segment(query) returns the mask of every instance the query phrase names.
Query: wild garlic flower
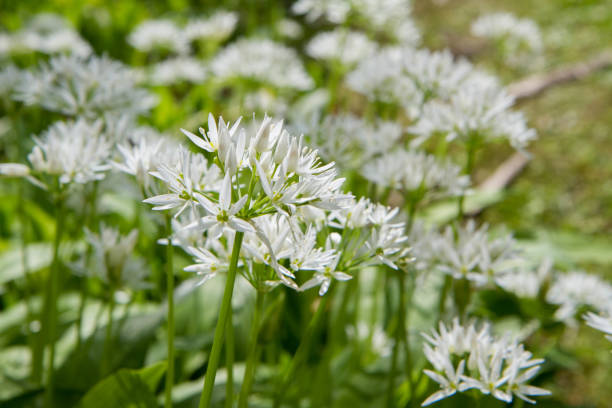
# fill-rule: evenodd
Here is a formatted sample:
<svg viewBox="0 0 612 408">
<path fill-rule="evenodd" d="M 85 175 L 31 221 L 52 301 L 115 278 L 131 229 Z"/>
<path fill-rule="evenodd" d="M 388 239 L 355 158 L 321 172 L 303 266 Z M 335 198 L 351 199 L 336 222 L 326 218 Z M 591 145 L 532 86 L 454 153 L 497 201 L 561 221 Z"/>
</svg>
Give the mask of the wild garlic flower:
<svg viewBox="0 0 612 408">
<path fill-rule="evenodd" d="M 448 102 L 433 100 L 425 105 L 417 123 L 410 130 L 419 136 L 415 143 L 419 143 L 434 133 L 441 132 L 446 134 L 448 140 L 458 140 L 467 143 L 474 141 L 504 138 L 517 150 L 523 150 L 536 136 L 535 130 L 528 128 L 525 118 L 522 113 L 509 110 L 515 101 L 507 92 L 487 78 L 474 79 L 467 82 L 451 95 Z"/>
<path fill-rule="evenodd" d="M 161 164 L 173 163 L 178 161 L 178 143 L 173 142 L 173 140 L 160 134 L 154 129 L 146 127 L 139 127 L 131 131 L 129 141 L 117 144 L 117 149 L 121 157 L 111 163 L 115 169 L 135 177 L 138 185 L 143 187 L 146 191 L 150 191 L 153 182 L 153 178 L 150 173 L 158 170 Z"/>
<path fill-rule="evenodd" d="M 526 384 L 536 375 L 544 359 L 534 359 L 531 353 L 525 350 L 523 345 L 505 338 L 493 337 L 487 324 L 478 329 L 475 324 L 461 325 L 458 319 L 454 319 L 452 325 L 448 327 L 441 322 L 438 331 L 432 330 L 431 335 L 423 333 L 425 339 L 424 354 L 435 370 L 424 369 L 424 373 L 440 385 L 440 389 L 425 400 L 421 406 L 430 405 L 442 399 L 470 389 L 476 389 L 482 393 L 508 403 L 512 402 L 514 396 L 531 403 L 535 403 L 529 396 L 539 396 L 550 395 L 550 391 Z"/>
<path fill-rule="evenodd" d="M 311 207 L 311 212 L 335 210 L 348 205 L 351 196 L 339 191 L 344 179 L 338 179 L 332 164 L 323 165 L 315 151 L 303 145 L 303 139 L 292 136 L 284 129 L 282 122 L 266 117 L 255 132 L 247 132 L 240 124 L 240 119 L 231 125 L 220 118 L 218 124 L 210 114 L 208 130 L 200 129 L 201 137 L 183 129 L 184 134 L 196 145 L 213 156 L 210 164 L 202 155 L 183 152 L 178 164 L 161 164 L 154 175 L 165 183 L 169 192 L 148 198 L 145 202 L 155 205 L 154 210 L 178 209 L 177 217 L 188 207 L 192 208 L 191 215 L 196 219 L 185 227 L 198 231 L 207 237 L 208 246 L 224 237 L 233 236 L 237 232 L 246 233 L 242 264 L 254 269 L 254 264 L 263 264 L 270 267 L 276 274 L 276 279 L 266 279 L 298 289 L 293 273 L 285 266 L 279 263 L 279 259 L 286 259 L 291 269 L 331 273 L 328 269 L 334 259 L 333 253 L 314 246 L 316 233 L 312 223 L 301 215 L 299 220 L 295 217 Z M 282 235 L 289 243 L 278 242 L 279 237 L 271 233 L 279 229 L 267 229 L 260 222 L 271 219 L 281 222 L 269 216 L 279 213 L 289 223 L 281 228 L 294 225 Z M 198 252 L 199 246 L 193 246 L 197 250 L 187 249 L 198 259 L 198 264 L 215 261 L 204 251 Z M 206 267 L 194 265 L 193 270 L 206 274 Z M 225 259 L 209 247 L 205 248 L 220 259 Z M 288 252 L 283 250 L 288 244 L 292 249 Z M 341 274 L 331 274 L 339 278 Z"/>
<path fill-rule="evenodd" d="M 27 105 L 39 105 L 44 109 L 72 116 L 84 116 L 88 118 L 96 118 L 106 113 L 126 114 L 135 116 L 148 112 L 156 103 L 156 98 L 146 90 L 137 87 L 131 70 L 122 64 L 107 57 L 99 57 L 93 56 L 86 59 L 74 56 L 61 56 L 52 58 L 48 63 L 42 63 L 35 72 L 26 71 L 16 88 L 15 99 L 22 101 Z"/>
<path fill-rule="evenodd" d="M 321 122 L 313 121 L 305 125 L 306 133 L 310 138 L 311 142 L 318 148 L 322 157 L 328 161 L 333 161 L 341 168 L 345 170 L 358 170 L 373 157 L 389 152 L 399 141 L 403 132 L 401 125 L 395 122 L 377 120 L 373 123 L 351 114 L 326 115 Z"/>
<path fill-rule="evenodd" d="M 214 57 L 211 63 L 211 70 L 215 77 L 221 80 L 227 80 L 235 78 L 242 78 L 255 81 L 275 87 L 299 90 L 306 90 L 312 88 L 313 81 L 304 69 L 299 57 L 294 50 L 274 41 L 263 38 L 243 38 L 227 46 Z"/>
<path fill-rule="evenodd" d="M 191 83 L 198 84 L 204 81 L 207 76 L 207 72 L 203 62 L 191 57 L 177 57 L 164 60 L 151 66 L 151 70 L 149 76 L 151 83 L 155 85 L 170 85 L 180 83 Z"/>
<path fill-rule="evenodd" d="M 466 224 L 455 228 L 448 226 L 435 244 L 438 252 L 437 264 L 440 270 L 456 279 L 467 279 L 479 287 L 492 283 L 500 284 L 499 279 L 514 269 L 515 265 L 520 259 L 520 254 L 511 235 L 501 235 L 497 237 L 490 236 L 487 223 L 478 228 L 474 220 L 469 220 Z"/>
<path fill-rule="evenodd" d="M 612 341 L 612 313 L 609 312 L 607 315 L 599 315 L 592 312 L 588 312 L 583 317 L 586 323 L 591 327 L 595 329 L 604 333 L 607 340 Z"/>
<path fill-rule="evenodd" d="M 313 58 L 326 61 L 336 61 L 347 67 L 353 66 L 360 61 L 368 58 L 376 52 L 377 45 L 364 34 L 360 32 L 347 30 L 336 28 L 335 30 L 321 33 L 311 39 L 306 48 L 306 53 Z"/>
<path fill-rule="evenodd" d="M 5 99 L 9 99 L 12 95 L 19 80 L 22 74 L 20 70 L 14 65 L 10 64 L 0 69 L 0 100 Z"/>
<path fill-rule="evenodd" d="M 143 265 L 132 258 L 132 254 L 137 243 L 138 235 L 138 230 L 134 229 L 128 235 L 121 235 L 117 229 L 101 224 L 99 233 L 94 233 L 86 229 L 86 234 L 88 242 L 92 245 L 96 262 L 94 268 L 91 268 L 101 279 L 115 289 L 126 286 L 136 289 L 141 289 L 148 286 L 144 280 L 146 277 L 147 272 Z"/>
<path fill-rule="evenodd" d="M 423 195 L 423 198 L 436 198 L 463 194 L 469 186 L 469 176 L 461 174 L 461 168 L 448 161 L 443 161 L 424 152 L 399 149 L 369 161 L 362 167 L 362 176 L 381 187 L 388 187 L 405 192 L 414 192 Z"/>
<path fill-rule="evenodd" d="M 40 13 L 27 23 L 25 27 L 9 37 L 11 43 L 10 50 L 15 53 L 30 52 L 34 51 L 50 55 L 62 53 L 69 53 L 76 56 L 85 57 L 91 54 L 92 50 L 91 46 L 72 28 L 64 18 L 58 15 L 45 13 Z"/>
<path fill-rule="evenodd" d="M 197 18 L 189 20 L 184 29 L 184 34 L 188 41 L 203 40 L 221 42 L 229 38 L 234 31 L 238 22 L 238 13 L 222 10 L 218 10 L 213 14 L 204 18 Z"/>
<path fill-rule="evenodd" d="M 75 122 L 56 122 L 39 137 L 34 137 L 35 145 L 28 157 L 34 172 L 52 176 L 57 176 L 61 185 L 72 183 L 78 183 L 83 184 L 91 181 L 103 179 L 106 171 L 111 167 L 107 164 L 111 149 L 111 144 L 102 133 L 102 123 L 98 121 L 91 123 L 83 119 L 79 119 Z"/>
<path fill-rule="evenodd" d="M 405 46 L 417 46 L 420 42 L 421 36 L 412 19 L 412 0 L 353 0 L 351 3 L 354 11 L 358 16 L 370 29 L 387 36 L 391 39 Z"/>
<path fill-rule="evenodd" d="M 290 39 L 298 39 L 302 36 L 303 32 L 302 26 L 296 21 L 288 18 L 284 18 L 277 21 L 275 28 L 279 35 L 285 38 Z"/>
<path fill-rule="evenodd" d="M 298 15 L 305 15 L 308 22 L 313 22 L 322 17 L 331 23 L 340 24 L 345 21 L 351 9 L 349 1 L 343 0 L 297 0 L 292 6 L 292 12 Z"/>
<path fill-rule="evenodd" d="M 346 83 L 349 88 L 362 94 L 372 101 L 377 101 L 402 107 L 411 116 L 416 116 L 423 100 L 423 94 L 417 87 L 413 79 L 403 73 L 403 51 L 397 47 L 388 47 L 381 50 L 370 58 L 361 61 L 354 70 L 347 75 Z"/>
<path fill-rule="evenodd" d="M 595 275 L 579 271 L 567 273 L 556 275 L 547 293 L 546 298 L 547 302 L 560 306 L 555 313 L 556 318 L 569 324 L 574 324 L 576 314 L 583 306 L 592 309 L 597 312 L 603 312 L 612 314 L 612 285 L 605 280 Z"/>
<path fill-rule="evenodd" d="M 482 37 L 494 40 L 502 47 L 502 51 L 508 62 L 513 63 L 524 62 L 526 58 L 532 56 L 541 52 L 543 47 L 542 35 L 538 26 L 534 21 L 524 18 L 518 18 L 513 14 L 505 12 L 501 12 L 483 15 L 472 23 L 471 30 L 472 34 L 478 37 Z"/>
<path fill-rule="evenodd" d="M 165 51 L 181 55 L 187 54 L 190 50 L 189 41 L 183 30 L 172 21 L 167 19 L 154 19 L 152 20 L 147 20 L 137 25 L 129 35 L 127 40 L 132 47 L 142 52 L 148 53 L 157 50 Z"/>
<path fill-rule="evenodd" d="M 496 283 L 502 288 L 507 291 L 513 293 L 519 297 L 532 298 L 537 297 L 545 283 L 551 280 L 552 276 L 552 262 L 549 258 L 545 258 L 536 269 L 528 266 L 522 266 L 500 276 L 496 279 Z"/>
</svg>

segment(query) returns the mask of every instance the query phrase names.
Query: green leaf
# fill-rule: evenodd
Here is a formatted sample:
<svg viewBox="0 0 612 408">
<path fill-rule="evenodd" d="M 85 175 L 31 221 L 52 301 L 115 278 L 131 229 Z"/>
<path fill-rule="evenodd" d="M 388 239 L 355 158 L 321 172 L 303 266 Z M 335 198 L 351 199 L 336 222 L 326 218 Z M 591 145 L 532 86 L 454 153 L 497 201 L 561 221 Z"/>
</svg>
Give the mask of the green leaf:
<svg viewBox="0 0 612 408">
<path fill-rule="evenodd" d="M 443 225 L 458 217 L 458 199 L 454 198 L 431 205 L 423 211 L 423 215 L 426 220 L 436 225 Z M 464 213 L 469 214 L 476 213 L 502 200 L 505 194 L 503 191 L 475 191 L 474 193 L 466 196 L 464 202 Z"/>
<path fill-rule="evenodd" d="M 154 392 L 166 369 L 166 362 L 161 362 L 154 365 L 137 370 L 122 369 L 115 374 L 107 377 L 93 387 L 83 398 L 79 404 L 79 408 L 103 408 L 154 407 L 158 405 Z"/>
</svg>

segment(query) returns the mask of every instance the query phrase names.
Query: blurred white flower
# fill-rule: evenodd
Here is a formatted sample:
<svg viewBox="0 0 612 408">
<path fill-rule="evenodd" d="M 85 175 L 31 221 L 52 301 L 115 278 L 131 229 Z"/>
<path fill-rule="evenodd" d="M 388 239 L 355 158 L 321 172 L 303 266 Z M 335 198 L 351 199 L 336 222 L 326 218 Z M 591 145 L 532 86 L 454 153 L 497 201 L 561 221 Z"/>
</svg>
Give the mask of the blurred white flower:
<svg viewBox="0 0 612 408">
<path fill-rule="evenodd" d="M 345 0 L 297 0 L 292 6 L 292 12 L 299 15 L 305 15 L 308 22 L 313 22 L 322 17 L 332 23 L 339 24 L 345 21 L 350 11 L 351 7 L 349 2 Z"/>
<path fill-rule="evenodd" d="M 129 35 L 127 39 L 130 45 L 140 51 L 146 53 L 158 50 L 167 51 L 179 54 L 186 54 L 190 52 L 189 40 L 184 31 L 176 25 L 173 21 L 166 19 L 155 19 L 151 20 L 146 20 L 135 27 Z"/>
<path fill-rule="evenodd" d="M 221 42 L 229 38 L 234 31 L 238 21 L 238 13 L 220 10 L 207 17 L 190 19 L 184 29 L 184 33 L 188 41 L 201 40 L 206 40 L 210 41 Z"/>
<path fill-rule="evenodd" d="M 337 28 L 336 30 L 320 33 L 311 39 L 306 48 L 306 53 L 313 58 L 328 61 L 337 61 L 345 66 L 349 67 L 371 56 L 377 49 L 377 45 L 364 34 L 360 32 L 341 29 Z"/>
<path fill-rule="evenodd" d="M 137 115 L 145 113 L 157 103 L 156 98 L 146 90 L 136 87 L 135 79 L 130 69 L 122 64 L 107 57 L 92 57 L 85 59 L 73 56 L 60 56 L 51 59 L 48 63 L 42 63 L 36 71 L 25 71 L 15 90 L 15 99 L 22 101 L 27 105 L 39 105 L 45 109 L 73 116 L 81 115 L 91 118 L 96 118 L 106 113 Z"/>
<path fill-rule="evenodd" d="M 546 296 L 547 302 L 560 306 L 555 313 L 555 317 L 569 324 L 574 324 L 576 314 L 581 307 L 585 306 L 591 308 L 597 312 L 603 312 L 612 314 L 612 285 L 605 280 L 595 275 L 579 271 L 569 273 L 559 274 L 555 276 Z"/>
<path fill-rule="evenodd" d="M 537 374 L 544 359 L 532 359 L 532 354 L 524 349 L 523 345 L 505 338 L 492 337 L 488 324 L 478 329 L 474 323 L 462 326 L 456 318 L 448 329 L 441 321 L 438 331 L 432 330 L 431 335 L 422 334 L 426 341 L 424 345 L 424 354 L 435 370 L 424 369 L 424 373 L 440 385 L 441 390 L 434 393 L 423 402 L 421 406 L 426 406 L 453 395 L 458 392 L 474 389 L 508 403 L 512 402 L 513 395 L 531 403 L 536 402 L 527 397 L 549 395 L 550 391 L 526 384 Z"/>
<path fill-rule="evenodd" d="M 296 21 L 288 18 L 284 18 L 279 20 L 276 24 L 276 29 L 279 34 L 284 37 L 290 39 L 297 39 L 301 37 L 303 33 L 302 26 Z"/>
<path fill-rule="evenodd" d="M 585 321 L 589 326 L 606 334 L 606 339 L 612 342 L 612 312 L 607 315 L 598 315 L 592 312 L 588 312 L 583 317 Z"/>
<path fill-rule="evenodd" d="M 264 38 L 244 38 L 232 43 L 219 52 L 213 59 L 211 63 L 211 69 L 216 78 L 223 80 L 235 78 L 243 78 L 256 81 L 276 87 L 300 90 L 312 89 L 313 81 L 304 69 L 298 55 L 294 50 L 283 45 Z"/>
<path fill-rule="evenodd" d="M 207 76 L 207 72 L 203 62 L 197 59 L 190 57 L 177 57 L 164 60 L 151 66 L 151 71 L 149 75 L 150 82 L 155 85 L 170 85 L 184 82 L 198 84 L 204 81 Z"/>
<path fill-rule="evenodd" d="M 56 122 L 39 137 L 34 137 L 36 145 L 28 157 L 34 171 L 59 177 L 60 184 L 67 184 L 72 182 L 83 183 L 103 179 L 106 171 L 111 167 L 106 163 L 110 154 L 111 144 L 101 132 L 102 125 L 100 121 L 90 123 L 83 119 L 79 119 L 75 122 Z"/>
</svg>

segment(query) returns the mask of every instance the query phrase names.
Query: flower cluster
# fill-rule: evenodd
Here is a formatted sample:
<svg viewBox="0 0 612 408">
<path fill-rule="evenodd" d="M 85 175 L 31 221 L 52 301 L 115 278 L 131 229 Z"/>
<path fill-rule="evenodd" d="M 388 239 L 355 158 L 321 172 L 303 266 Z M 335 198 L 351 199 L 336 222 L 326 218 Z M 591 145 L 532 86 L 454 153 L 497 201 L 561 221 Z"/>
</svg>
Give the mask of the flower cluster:
<svg viewBox="0 0 612 408">
<path fill-rule="evenodd" d="M 612 285 L 598 276 L 582 272 L 577 271 L 564 274 L 559 274 L 554 280 L 546 295 L 546 300 L 552 304 L 559 305 L 559 309 L 555 313 L 555 317 L 560 320 L 570 323 L 574 321 L 576 314 L 581 307 L 587 307 L 599 312 L 612 313 Z"/>
<path fill-rule="evenodd" d="M 493 336 L 488 325 L 477 328 L 476 324 L 462 325 L 456 318 L 449 328 L 440 322 L 438 331 L 432 330 L 431 335 L 422 334 L 426 341 L 424 345 L 424 354 L 435 370 L 424 370 L 425 374 L 440 385 L 441 389 L 426 399 L 422 405 L 427 406 L 456 393 L 474 389 L 508 403 L 512 402 L 514 396 L 531 403 L 536 403 L 528 397 L 550 395 L 549 391 L 528 384 L 537 374 L 544 359 L 534 359 L 531 352 L 525 350 L 522 344 L 508 339 Z"/>
<path fill-rule="evenodd" d="M 340 63 L 344 66 L 352 66 L 358 62 L 371 56 L 376 51 L 376 46 L 365 34 L 354 31 L 348 31 L 337 28 L 335 30 L 318 34 L 308 43 L 306 50 L 307 54 L 313 58 L 328 61 L 336 61 Z"/>
</svg>

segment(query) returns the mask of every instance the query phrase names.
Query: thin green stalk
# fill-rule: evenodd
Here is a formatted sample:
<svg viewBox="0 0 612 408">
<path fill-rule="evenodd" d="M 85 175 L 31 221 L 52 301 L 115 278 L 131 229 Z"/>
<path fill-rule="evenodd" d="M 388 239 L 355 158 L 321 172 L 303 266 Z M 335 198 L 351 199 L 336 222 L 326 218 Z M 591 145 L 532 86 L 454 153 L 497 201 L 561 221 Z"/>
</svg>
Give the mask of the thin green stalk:
<svg viewBox="0 0 612 408">
<path fill-rule="evenodd" d="M 63 197 L 58 196 L 56 200 L 56 229 L 53 250 L 53 255 L 48 284 L 48 302 L 45 302 L 48 311 L 47 317 L 48 329 L 43 331 L 49 347 L 47 371 L 47 385 L 45 395 L 45 406 L 52 406 L 54 390 L 54 371 L 55 349 L 55 342 L 57 322 L 58 297 L 60 272 L 59 249 L 61 240 L 63 236 L 65 217 L 65 211 L 63 203 Z"/>
<path fill-rule="evenodd" d="M 205 408 L 209 407 L 220 357 L 227 319 L 228 313 L 231 313 L 231 300 L 236 276 L 238 259 L 244 234 L 243 232 L 237 231 L 234 239 L 234 243 L 222 301 L 214 336 L 212 348 L 205 377 L 204 385 L 199 404 L 199 408 Z"/>
<path fill-rule="evenodd" d="M 165 391 L 165 408 L 172 408 L 172 391 L 174 380 L 174 336 L 175 332 L 174 321 L 174 281 L 173 258 L 173 248 L 171 240 L 172 227 L 171 222 L 171 216 L 166 213 L 166 234 L 168 238 L 167 249 L 166 269 L 167 275 L 167 359 L 168 363 L 167 367 Z"/>
<path fill-rule="evenodd" d="M 449 275 L 445 275 L 444 281 L 441 292 L 438 304 L 438 322 L 443 318 L 445 310 L 446 300 L 452 284 L 452 277 Z"/>
<path fill-rule="evenodd" d="M 111 358 L 111 350 L 113 318 L 113 314 L 115 303 L 115 294 L 114 288 L 111 287 L 109 300 L 108 315 L 106 328 L 105 333 L 105 338 L 103 350 L 103 357 L 101 368 L 101 377 L 103 377 L 110 373 L 111 366 L 110 362 Z"/>
<path fill-rule="evenodd" d="M 414 382 L 412 376 L 412 354 L 410 348 L 410 341 L 409 334 L 407 329 L 409 316 L 409 309 L 412 299 L 412 292 L 414 285 L 410 284 L 410 289 L 408 293 L 406 293 L 406 289 L 404 283 L 404 275 L 403 271 L 400 271 L 399 281 L 400 289 L 400 311 L 399 315 L 400 323 L 399 329 L 400 329 L 405 358 L 405 369 L 410 393 L 410 397 L 408 401 L 408 405 L 411 406 L 414 398 Z"/>
<path fill-rule="evenodd" d="M 464 172 L 471 177 L 473 169 L 476 150 L 477 136 L 471 136 L 467 143 L 466 160 L 465 168 Z M 464 202 L 465 196 L 462 192 L 458 199 L 458 215 L 459 219 L 463 219 L 464 215 Z"/>
<path fill-rule="evenodd" d="M 232 313 L 229 313 L 227 317 L 225 340 L 226 362 L 227 379 L 226 382 L 226 391 L 225 408 L 232 408 L 234 399 L 234 373 L 233 369 L 235 349 L 233 318 Z"/>
<path fill-rule="evenodd" d="M 261 318 L 264 301 L 264 292 L 257 290 L 256 303 L 249 338 L 249 346 L 244 377 L 240 393 L 238 405 L 239 408 L 247 408 L 248 398 L 252 385 L 259 353 L 258 340 L 261 324 Z"/>
<path fill-rule="evenodd" d="M 396 380 L 400 345 L 402 344 L 402 327 L 403 329 L 402 320 L 404 316 L 401 303 L 404 297 L 403 292 L 403 277 L 401 274 L 398 278 L 398 288 L 400 300 L 398 313 L 394 315 L 396 316 L 395 326 L 393 331 L 394 337 L 394 345 L 392 351 L 391 362 L 391 366 L 389 374 L 386 399 L 386 406 L 390 408 L 395 407 L 394 395 Z"/>
<path fill-rule="evenodd" d="M 280 407 L 284 393 L 288 385 L 291 381 L 295 373 L 307 356 L 309 351 L 312 340 L 321 320 L 325 310 L 327 309 L 327 304 L 329 300 L 329 296 L 323 296 L 316 311 L 307 328 L 304 334 L 289 367 L 281 378 L 280 387 L 276 392 L 274 406 L 276 408 Z"/>
</svg>

